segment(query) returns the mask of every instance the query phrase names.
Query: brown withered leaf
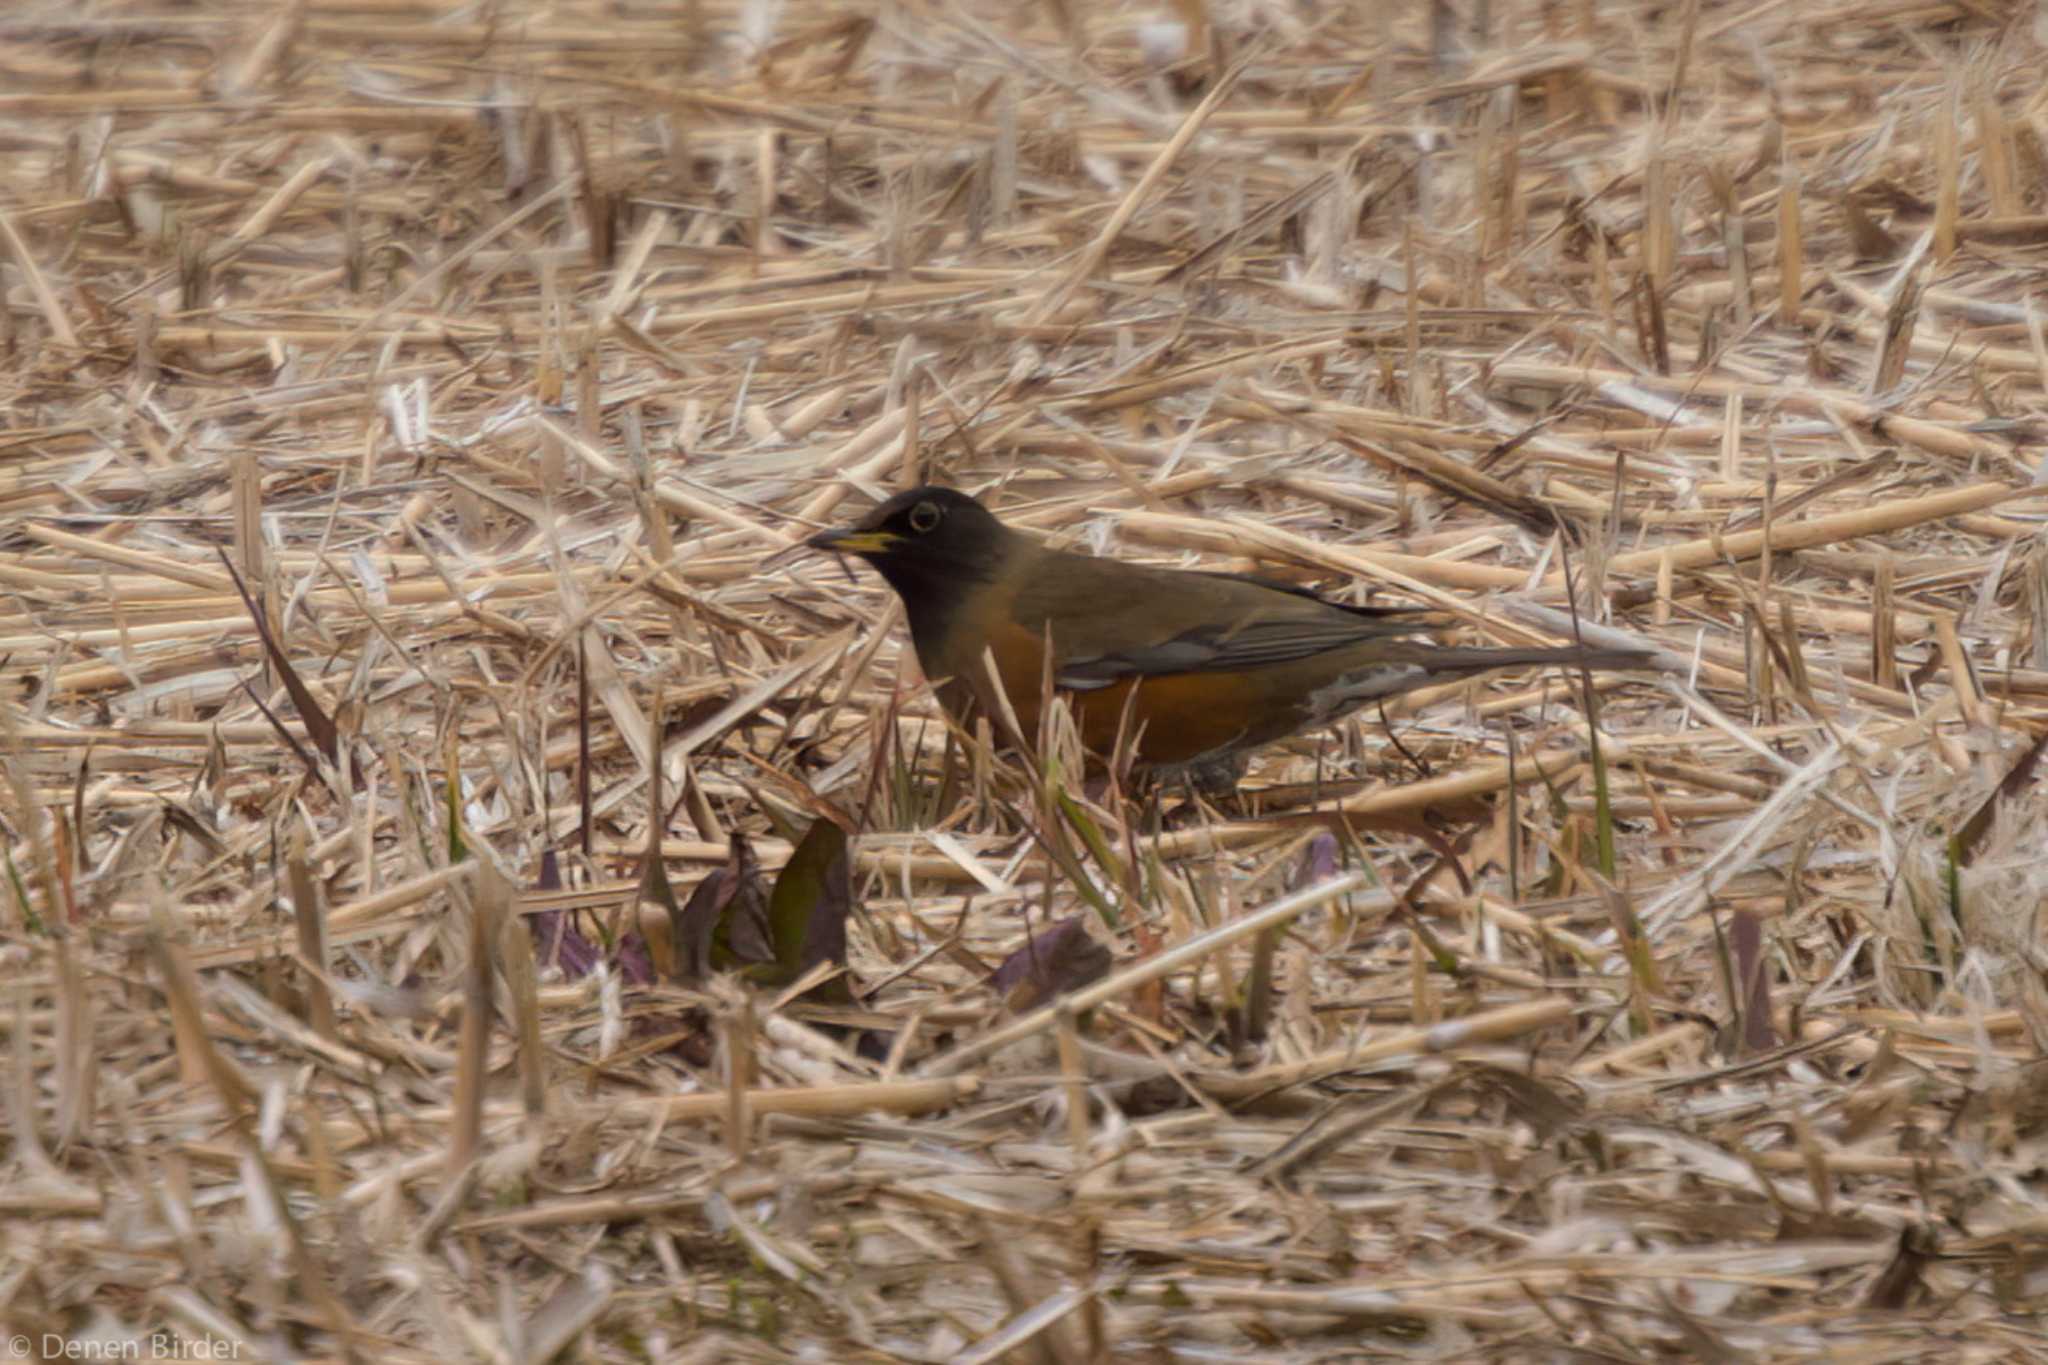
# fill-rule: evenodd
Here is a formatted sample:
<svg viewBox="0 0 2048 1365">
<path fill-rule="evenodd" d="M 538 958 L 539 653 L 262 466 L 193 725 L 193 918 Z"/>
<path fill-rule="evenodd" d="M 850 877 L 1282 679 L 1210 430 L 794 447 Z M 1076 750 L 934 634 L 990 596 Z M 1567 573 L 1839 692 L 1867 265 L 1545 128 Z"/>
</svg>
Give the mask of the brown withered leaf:
<svg viewBox="0 0 2048 1365">
<path fill-rule="evenodd" d="M 1928 1263 L 1940 1249 L 1938 1235 L 1932 1227 L 1915 1223 L 1899 1230 L 1891 1259 L 1870 1286 L 1864 1300 L 1868 1307 L 1886 1310 L 1899 1310 L 1925 1298 L 1928 1292 L 1924 1277 Z"/>
<path fill-rule="evenodd" d="M 1902 249 L 1898 241 L 1869 211 L 1865 204 L 1854 194 L 1843 197 L 1842 203 L 1844 218 L 1849 230 L 1853 251 L 1858 262 L 1875 262 L 1895 259 Z"/>
<path fill-rule="evenodd" d="M 1077 916 L 1058 922 L 1030 939 L 998 966 L 989 981 L 1011 1010 L 1022 1013 L 1060 994 L 1073 992 L 1105 976 L 1111 964 L 1111 950 L 1088 934 L 1084 918 Z"/>
<path fill-rule="evenodd" d="M 572 910 L 554 909 L 524 916 L 526 924 L 533 941 L 538 965 L 557 967 L 568 980 L 580 979 L 590 972 L 602 956 L 601 948 L 578 928 Z M 544 852 L 534 890 L 540 891 L 559 890 L 562 884 L 558 856 L 552 849 Z"/>
<path fill-rule="evenodd" d="M 727 862 L 700 881 L 676 916 L 674 937 L 677 953 L 676 979 L 698 981 L 711 972 L 773 960 L 757 859 L 745 838 L 736 834 L 730 840 Z"/>
<path fill-rule="evenodd" d="M 247 608 L 267 657 L 278 675 L 299 714 L 308 736 L 330 763 L 340 763 L 340 744 L 338 727 L 293 666 L 279 641 L 273 636 L 268 619 L 253 597 L 234 564 L 223 549 L 219 554 L 235 588 Z M 311 774 L 317 778 L 318 770 L 305 756 L 303 750 L 258 698 L 257 703 L 292 748 L 298 752 Z M 360 780 L 361 775 L 358 769 L 354 775 Z M 247 689 L 253 699 L 254 689 Z"/>
<path fill-rule="evenodd" d="M 1731 918 L 1729 935 L 1736 978 L 1733 1001 L 1741 1022 L 1740 1055 L 1755 1055 L 1767 1052 L 1778 1045 L 1772 1018 L 1769 965 L 1763 954 L 1762 922 L 1751 910 L 1737 909 Z"/>
</svg>

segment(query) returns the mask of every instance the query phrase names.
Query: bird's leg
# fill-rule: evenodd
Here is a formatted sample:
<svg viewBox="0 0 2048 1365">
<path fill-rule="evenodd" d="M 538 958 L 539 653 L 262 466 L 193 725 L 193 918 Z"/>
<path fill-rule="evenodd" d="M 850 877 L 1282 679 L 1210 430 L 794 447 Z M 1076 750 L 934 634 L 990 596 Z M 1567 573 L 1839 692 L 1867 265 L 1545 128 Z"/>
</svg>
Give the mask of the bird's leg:
<svg viewBox="0 0 2048 1365">
<path fill-rule="evenodd" d="M 1377 707 L 1379 719 L 1383 730 L 1389 742 L 1398 754 L 1414 766 L 1419 777 L 1425 779 L 1431 776 L 1431 770 L 1426 761 L 1407 748 L 1400 739 L 1386 714 L 1385 699 L 1381 699 Z"/>
<path fill-rule="evenodd" d="M 1164 797 L 1169 790 L 1181 791 L 1185 799 L 1174 812 L 1162 815 L 1164 823 L 1176 827 L 1208 815 L 1219 815 L 1218 806 L 1243 806 L 1239 787 L 1249 761 L 1244 754 L 1224 754 L 1175 765 L 1135 769 L 1132 778 L 1132 791 L 1145 793 L 1148 800 L 1164 810 Z"/>
<path fill-rule="evenodd" d="M 1185 776 L 1192 790 L 1211 801 L 1238 797 L 1240 785 L 1248 766 L 1248 758 L 1240 752 L 1200 759 L 1185 766 Z"/>
</svg>

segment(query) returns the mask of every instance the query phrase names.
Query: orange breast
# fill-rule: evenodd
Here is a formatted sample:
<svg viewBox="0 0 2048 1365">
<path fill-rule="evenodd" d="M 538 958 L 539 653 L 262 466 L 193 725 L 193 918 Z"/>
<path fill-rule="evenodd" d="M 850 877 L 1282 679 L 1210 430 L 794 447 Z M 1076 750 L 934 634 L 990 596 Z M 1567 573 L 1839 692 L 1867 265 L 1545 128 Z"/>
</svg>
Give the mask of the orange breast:
<svg viewBox="0 0 2048 1365">
<path fill-rule="evenodd" d="M 1129 680 L 1102 689 L 1073 695 L 1084 740 L 1090 749 L 1106 755 L 1112 751 L 1127 702 L 1132 710 L 1130 725 L 1138 733 L 1137 758 L 1144 764 L 1176 764 L 1243 744 L 1255 726 L 1263 727 L 1264 689 L 1242 674 L 1216 672 L 1177 674 Z"/>
<path fill-rule="evenodd" d="M 1104 688 L 1068 694 L 1086 747 L 1104 757 L 1113 752 L 1128 701 L 1132 709 L 1130 725 L 1138 736 L 1137 759 L 1144 764 L 1175 764 L 1243 743 L 1254 732 L 1271 731 L 1268 689 L 1248 675 L 1217 672 L 1176 674 L 1130 679 Z M 1041 723 L 1044 641 L 1021 627 L 1006 625 L 991 633 L 987 642 L 1008 700 L 1028 743 L 1037 744 Z M 977 701 L 993 715 L 993 697 L 980 677 L 983 668 L 961 668 Z"/>
</svg>

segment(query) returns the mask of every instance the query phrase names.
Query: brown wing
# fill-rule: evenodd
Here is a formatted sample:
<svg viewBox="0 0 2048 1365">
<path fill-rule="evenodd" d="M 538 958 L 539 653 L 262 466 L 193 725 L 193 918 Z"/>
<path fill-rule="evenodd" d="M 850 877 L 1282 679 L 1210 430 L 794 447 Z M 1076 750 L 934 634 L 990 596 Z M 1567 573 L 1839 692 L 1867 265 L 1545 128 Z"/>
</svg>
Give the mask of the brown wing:
<svg viewBox="0 0 2048 1365">
<path fill-rule="evenodd" d="M 1054 683 L 1064 689 L 1090 692 L 1129 679 L 1256 669 L 1295 662 L 1367 641 L 1411 634 L 1425 626 L 1413 613 L 1398 609 L 1343 606 L 1304 591 L 1241 576 L 1154 569 L 1071 555 L 1047 555 L 1043 570 L 1024 585 L 1015 601 L 1015 619 L 1040 631 L 1057 599 Z"/>
</svg>

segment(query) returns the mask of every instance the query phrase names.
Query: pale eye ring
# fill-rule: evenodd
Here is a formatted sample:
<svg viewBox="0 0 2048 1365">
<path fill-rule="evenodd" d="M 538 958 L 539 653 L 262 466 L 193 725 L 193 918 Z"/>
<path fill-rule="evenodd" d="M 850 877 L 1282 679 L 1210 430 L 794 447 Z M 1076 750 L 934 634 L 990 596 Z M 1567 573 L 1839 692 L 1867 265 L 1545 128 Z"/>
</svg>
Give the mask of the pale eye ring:
<svg viewBox="0 0 2048 1365">
<path fill-rule="evenodd" d="M 926 501 L 916 504 L 910 511 L 908 521 L 912 530 L 919 533 L 928 533 L 937 526 L 941 518 L 941 511 L 935 502 Z"/>
</svg>

